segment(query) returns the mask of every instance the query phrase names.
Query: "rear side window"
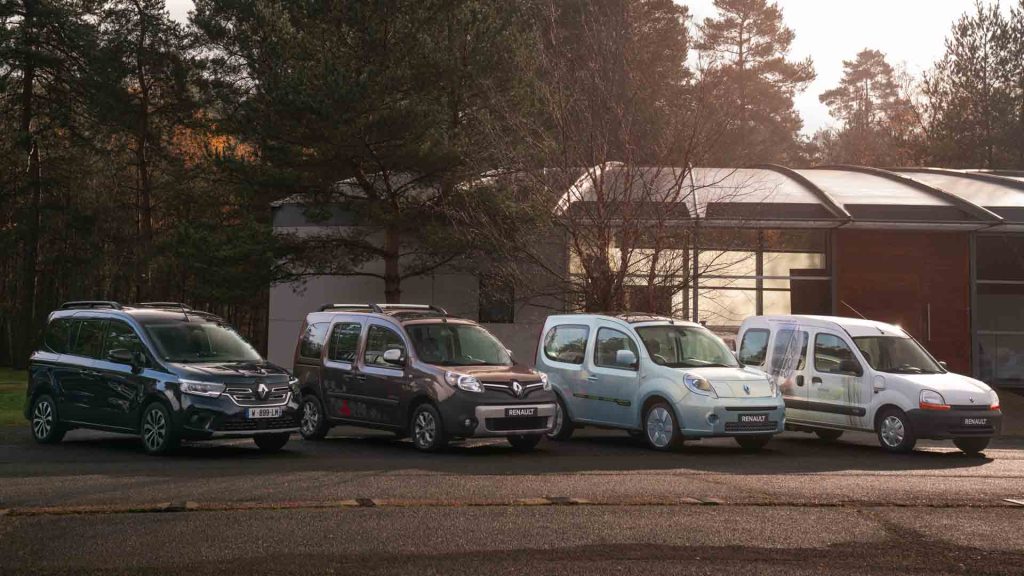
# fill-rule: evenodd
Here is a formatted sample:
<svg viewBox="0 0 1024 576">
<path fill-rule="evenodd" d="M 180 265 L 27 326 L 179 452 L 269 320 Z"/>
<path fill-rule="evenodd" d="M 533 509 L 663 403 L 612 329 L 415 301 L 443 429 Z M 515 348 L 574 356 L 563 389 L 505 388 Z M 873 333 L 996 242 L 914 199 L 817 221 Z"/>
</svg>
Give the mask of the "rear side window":
<svg viewBox="0 0 1024 576">
<path fill-rule="evenodd" d="M 739 355 L 739 360 L 745 364 L 761 366 L 764 363 L 768 347 L 769 331 L 764 329 L 750 329 L 744 335 L 740 346 Z"/>
<path fill-rule="evenodd" d="M 547 358 L 554 361 L 572 364 L 582 364 L 585 356 L 585 352 L 590 329 L 586 326 L 574 325 L 561 325 L 553 328 L 548 332 L 544 342 L 544 353 Z"/>
<path fill-rule="evenodd" d="M 69 337 L 71 333 L 72 321 L 68 318 L 59 318 L 50 322 L 47 327 L 44 339 L 44 344 L 47 350 L 60 354 L 66 353 L 68 350 Z"/>
<path fill-rule="evenodd" d="M 326 322 L 319 322 L 307 326 L 301 337 L 299 355 L 305 358 L 320 359 L 321 355 L 330 324 Z"/>
<path fill-rule="evenodd" d="M 101 347 L 104 333 L 104 326 L 106 321 L 101 319 L 76 320 L 77 330 L 73 329 L 76 334 L 69 348 L 69 354 L 86 357 L 94 358 L 98 358 L 101 351 Z"/>
<path fill-rule="evenodd" d="M 357 323 L 339 323 L 334 325 L 331 334 L 328 352 L 328 359 L 334 361 L 348 363 L 354 362 L 356 358 L 358 342 L 361 331 L 361 325 Z"/>
</svg>

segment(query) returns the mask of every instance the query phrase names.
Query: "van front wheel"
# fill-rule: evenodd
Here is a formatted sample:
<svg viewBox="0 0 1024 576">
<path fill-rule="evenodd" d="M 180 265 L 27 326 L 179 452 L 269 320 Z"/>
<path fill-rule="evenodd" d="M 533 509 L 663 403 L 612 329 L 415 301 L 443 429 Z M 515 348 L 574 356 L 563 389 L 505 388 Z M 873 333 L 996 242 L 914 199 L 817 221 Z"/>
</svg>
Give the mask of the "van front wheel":
<svg viewBox="0 0 1024 576">
<path fill-rule="evenodd" d="M 895 453 L 907 453 L 912 451 L 916 443 L 916 437 L 906 414 L 897 408 L 890 408 L 878 416 L 876 431 L 881 447 L 887 451 Z"/>
<path fill-rule="evenodd" d="M 649 407 L 644 415 L 644 423 L 645 437 L 649 446 L 656 450 L 665 451 L 677 449 L 683 444 L 683 437 L 676 422 L 672 408 L 666 402 L 656 402 Z"/>
</svg>

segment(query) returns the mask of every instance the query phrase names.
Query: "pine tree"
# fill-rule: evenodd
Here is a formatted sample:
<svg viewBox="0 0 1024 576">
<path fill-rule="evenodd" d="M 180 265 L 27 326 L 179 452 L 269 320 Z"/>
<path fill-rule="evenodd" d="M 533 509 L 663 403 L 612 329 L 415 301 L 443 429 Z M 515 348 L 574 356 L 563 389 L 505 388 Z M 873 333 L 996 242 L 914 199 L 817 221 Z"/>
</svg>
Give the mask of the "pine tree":
<svg viewBox="0 0 1024 576">
<path fill-rule="evenodd" d="M 708 57 L 708 68 L 705 73 L 714 84 L 723 115 L 732 118 L 732 123 L 718 144 L 717 162 L 728 165 L 743 163 L 785 161 L 796 156 L 798 133 L 803 123 L 793 106 L 793 98 L 816 77 L 811 59 L 796 61 L 790 59 L 791 46 L 796 34 L 784 24 L 782 11 L 777 4 L 762 0 L 715 0 L 718 17 L 706 18 L 700 27 L 701 37 L 696 47 Z"/>
</svg>

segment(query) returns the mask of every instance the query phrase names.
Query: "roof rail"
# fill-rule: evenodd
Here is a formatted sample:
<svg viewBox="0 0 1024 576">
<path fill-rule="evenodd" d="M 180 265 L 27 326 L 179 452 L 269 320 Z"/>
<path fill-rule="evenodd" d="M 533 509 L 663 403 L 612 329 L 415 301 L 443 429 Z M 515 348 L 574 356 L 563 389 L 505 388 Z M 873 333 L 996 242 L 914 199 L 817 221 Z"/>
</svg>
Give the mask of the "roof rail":
<svg viewBox="0 0 1024 576">
<path fill-rule="evenodd" d="M 170 309 L 177 309 L 183 311 L 192 311 L 191 307 L 183 303 L 175 302 L 144 302 L 135 304 L 135 306 L 145 308 Z"/>
<path fill-rule="evenodd" d="M 440 307 L 434 305 L 414 304 L 383 304 L 369 303 L 367 304 L 325 304 L 320 307 L 318 311 L 339 310 L 369 310 L 375 313 L 384 313 L 387 311 L 395 311 L 406 310 L 413 311 L 417 310 L 432 311 L 444 316 L 448 315 L 447 311 Z"/>
<path fill-rule="evenodd" d="M 60 309 L 84 309 L 107 308 L 119 310 L 123 308 L 121 304 L 115 301 L 82 300 L 84 301 L 72 301 L 66 302 L 61 305 Z"/>
</svg>

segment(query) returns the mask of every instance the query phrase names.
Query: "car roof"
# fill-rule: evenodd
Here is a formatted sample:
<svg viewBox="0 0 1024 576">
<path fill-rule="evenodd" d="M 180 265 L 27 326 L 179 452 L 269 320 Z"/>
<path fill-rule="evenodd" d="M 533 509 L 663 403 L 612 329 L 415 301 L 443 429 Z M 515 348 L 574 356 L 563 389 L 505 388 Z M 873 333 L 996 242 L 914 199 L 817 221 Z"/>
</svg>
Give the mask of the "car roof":
<svg viewBox="0 0 1024 576">
<path fill-rule="evenodd" d="M 444 309 L 432 305 L 344 304 L 328 304 L 321 307 L 319 311 L 311 312 L 307 315 L 307 323 L 326 322 L 339 315 L 350 315 L 364 317 L 372 317 L 391 321 L 404 325 L 446 322 L 461 324 L 478 324 L 468 319 L 449 316 Z"/>
<path fill-rule="evenodd" d="M 877 336 L 891 336 L 906 337 L 910 335 L 900 326 L 867 319 L 859 318 L 817 315 L 769 315 L 750 318 L 744 322 L 744 327 L 762 323 L 773 324 L 792 323 L 797 322 L 803 325 L 844 330 L 852 337 Z"/>
<path fill-rule="evenodd" d="M 208 321 L 225 322 L 222 318 L 209 312 L 194 310 L 187 306 L 177 303 L 146 303 L 122 305 L 116 302 L 92 301 L 66 303 L 59 309 L 50 314 L 50 318 L 64 318 L 77 316 L 131 318 L 143 324 L 164 321 L 186 321 L 198 318 Z"/>
</svg>

